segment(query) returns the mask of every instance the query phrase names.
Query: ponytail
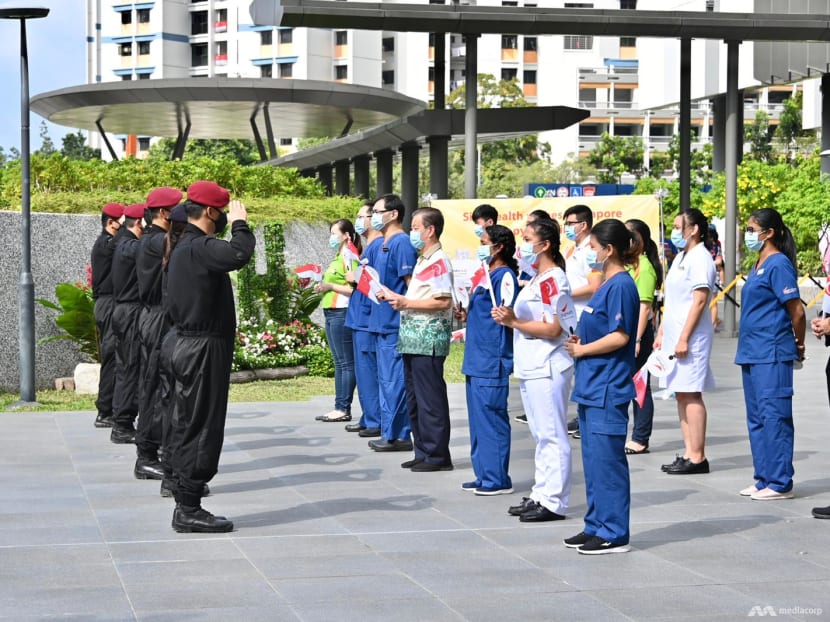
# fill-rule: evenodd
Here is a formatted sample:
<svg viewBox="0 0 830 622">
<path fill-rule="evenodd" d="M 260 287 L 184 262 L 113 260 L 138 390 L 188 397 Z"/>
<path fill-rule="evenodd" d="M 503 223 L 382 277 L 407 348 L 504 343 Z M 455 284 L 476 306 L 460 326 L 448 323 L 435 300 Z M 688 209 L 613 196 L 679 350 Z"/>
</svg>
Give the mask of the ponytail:
<svg viewBox="0 0 830 622">
<path fill-rule="evenodd" d="M 775 231 L 775 235 L 772 239 L 773 245 L 790 260 L 797 271 L 797 248 L 792 234 L 789 228 L 785 225 L 779 212 L 771 208 L 762 208 L 752 213 L 750 218 L 756 221 L 763 229 L 767 230 L 771 229 Z"/>
</svg>

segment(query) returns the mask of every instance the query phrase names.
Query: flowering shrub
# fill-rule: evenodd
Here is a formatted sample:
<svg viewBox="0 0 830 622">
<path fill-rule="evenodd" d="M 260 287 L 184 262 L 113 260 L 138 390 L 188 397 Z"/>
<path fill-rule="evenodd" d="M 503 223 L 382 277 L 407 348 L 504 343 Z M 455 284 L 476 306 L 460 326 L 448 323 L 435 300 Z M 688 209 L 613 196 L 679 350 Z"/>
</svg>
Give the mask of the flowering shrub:
<svg viewBox="0 0 830 622">
<path fill-rule="evenodd" d="M 314 363 L 309 370 L 312 375 L 333 376 L 333 365 L 321 365 L 320 360 L 332 360 L 323 331 L 312 323 L 297 320 L 285 325 L 280 325 L 272 320 L 261 322 L 254 320 L 242 320 L 238 325 L 233 364 L 233 370 L 258 369 L 303 365 L 310 362 Z"/>
</svg>

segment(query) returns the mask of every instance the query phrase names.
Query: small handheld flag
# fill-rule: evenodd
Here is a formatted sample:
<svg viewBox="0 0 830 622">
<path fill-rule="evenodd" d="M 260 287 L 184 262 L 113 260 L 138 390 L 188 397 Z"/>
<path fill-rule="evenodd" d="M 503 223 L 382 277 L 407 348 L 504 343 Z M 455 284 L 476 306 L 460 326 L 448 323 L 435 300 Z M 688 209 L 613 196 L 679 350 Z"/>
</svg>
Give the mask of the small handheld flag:
<svg viewBox="0 0 830 622">
<path fill-rule="evenodd" d="M 635 373 L 632 379 L 634 383 L 636 392 L 636 396 L 635 400 L 640 408 L 644 407 L 648 378 L 648 371 L 644 365 Z"/>
<path fill-rule="evenodd" d="M 379 275 L 375 269 L 367 265 L 360 265 L 355 272 L 355 276 L 357 281 L 356 289 L 376 304 L 380 304 L 376 294 L 382 290 Z"/>
<path fill-rule="evenodd" d="M 308 279 L 318 282 L 322 280 L 322 267 L 318 264 L 306 264 L 293 269 L 300 279 Z"/>
<path fill-rule="evenodd" d="M 493 307 L 497 307 L 489 272 L 489 268 L 486 262 L 482 261 L 480 266 L 473 275 L 471 279 L 471 284 L 470 293 L 474 292 L 477 287 L 481 287 L 489 291 L 490 296 Z"/>
</svg>

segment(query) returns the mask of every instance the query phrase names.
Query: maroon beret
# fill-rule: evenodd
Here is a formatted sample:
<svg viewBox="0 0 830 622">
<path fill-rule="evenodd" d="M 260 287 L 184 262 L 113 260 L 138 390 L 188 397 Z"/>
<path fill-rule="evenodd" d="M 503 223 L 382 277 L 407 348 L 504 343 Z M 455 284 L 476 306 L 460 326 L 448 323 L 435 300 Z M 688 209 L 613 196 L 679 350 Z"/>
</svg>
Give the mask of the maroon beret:
<svg viewBox="0 0 830 622">
<path fill-rule="evenodd" d="M 152 190 L 147 196 L 146 205 L 147 209 L 166 208 L 171 208 L 177 205 L 181 200 L 183 196 L 182 192 L 177 189 L 169 187 L 161 187 Z"/>
<path fill-rule="evenodd" d="M 132 204 L 125 207 L 124 212 L 124 216 L 128 218 L 139 219 L 144 217 L 145 208 L 146 208 L 145 204 Z"/>
<path fill-rule="evenodd" d="M 223 208 L 227 206 L 230 200 L 229 191 L 214 182 L 205 180 L 192 183 L 187 190 L 187 198 L 193 202 L 203 206 L 217 208 Z"/>
<path fill-rule="evenodd" d="M 117 203 L 107 203 L 102 209 L 102 213 L 107 216 L 114 219 L 118 219 L 122 217 L 124 213 L 125 207 L 123 204 Z"/>
</svg>

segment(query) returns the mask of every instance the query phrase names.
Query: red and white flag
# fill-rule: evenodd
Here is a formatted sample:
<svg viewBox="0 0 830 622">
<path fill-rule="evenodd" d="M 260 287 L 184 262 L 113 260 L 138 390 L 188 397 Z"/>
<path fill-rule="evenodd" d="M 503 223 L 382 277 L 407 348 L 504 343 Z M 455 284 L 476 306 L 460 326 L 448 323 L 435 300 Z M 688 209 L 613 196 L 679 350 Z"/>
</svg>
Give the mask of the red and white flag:
<svg viewBox="0 0 830 622">
<path fill-rule="evenodd" d="M 322 269 L 321 265 L 315 264 L 306 264 L 293 269 L 300 279 L 309 279 L 318 282 L 322 280 Z"/>
<path fill-rule="evenodd" d="M 466 335 L 466 328 L 462 328 L 451 333 L 451 342 L 459 342 L 465 339 Z"/>
<path fill-rule="evenodd" d="M 346 244 L 342 247 L 341 253 L 344 263 L 344 267 L 347 272 L 351 270 L 353 261 L 360 262 L 359 252 L 357 248 L 354 244 L 351 239 L 348 239 Z"/>
<path fill-rule="evenodd" d="M 471 285 L 470 289 L 471 295 L 479 286 L 489 291 L 493 307 L 497 306 L 487 263 L 483 260 L 480 266 L 476 271 L 471 278 Z"/>
<path fill-rule="evenodd" d="M 443 259 L 439 259 L 422 270 L 415 275 L 416 279 L 423 282 L 432 281 L 435 288 L 442 291 L 447 290 L 452 290 L 452 281 L 448 267 L 446 263 Z"/>
<path fill-rule="evenodd" d="M 540 293 L 543 306 L 543 310 L 548 316 L 551 322 L 552 322 L 555 315 L 554 304 L 554 300 L 558 297 L 559 291 L 553 276 L 539 282 Z"/>
<path fill-rule="evenodd" d="M 632 379 L 634 383 L 636 392 L 636 396 L 635 400 L 640 408 L 644 407 L 648 378 L 648 372 L 645 366 L 642 366 L 634 375 Z"/>
<path fill-rule="evenodd" d="M 376 304 L 380 304 L 377 295 L 382 289 L 382 285 L 377 271 L 372 267 L 365 265 L 361 265 L 356 270 L 355 275 L 357 282 L 356 289 Z"/>
</svg>

